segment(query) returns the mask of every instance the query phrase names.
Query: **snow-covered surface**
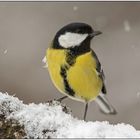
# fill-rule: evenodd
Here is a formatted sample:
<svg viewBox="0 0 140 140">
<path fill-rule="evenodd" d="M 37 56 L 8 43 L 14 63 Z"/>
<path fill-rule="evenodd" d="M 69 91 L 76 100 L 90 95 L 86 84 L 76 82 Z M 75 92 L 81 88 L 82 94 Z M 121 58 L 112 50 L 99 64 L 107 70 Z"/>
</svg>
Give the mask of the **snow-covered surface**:
<svg viewBox="0 0 140 140">
<path fill-rule="evenodd" d="M 123 123 L 115 125 L 110 125 L 108 121 L 101 122 L 95 121 L 97 122 L 86 122 L 82 120 L 78 120 L 77 118 L 73 118 L 71 114 L 69 112 L 68 114 L 63 111 L 64 107 L 63 105 L 62 105 L 58 102 L 54 101 L 51 103 L 44 103 L 36 104 L 32 103 L 28 105 L 23 104 L 19 99 L 8 95 L 6 92 L 6 94 L 0 93 L 0 114 L 4 113 L 2 112 L 7 112 L 6 115 L 7 119 L 12 118 L 13 118 L 19 121 L 21 125 L 24 125 L 27 136 L 27 138 L 49 138 L 47 137 L 54 138 L 140 138 L 140 131 L 138 131 L 132 126 L 128 124 L 123 124 Z"/>
</svg>

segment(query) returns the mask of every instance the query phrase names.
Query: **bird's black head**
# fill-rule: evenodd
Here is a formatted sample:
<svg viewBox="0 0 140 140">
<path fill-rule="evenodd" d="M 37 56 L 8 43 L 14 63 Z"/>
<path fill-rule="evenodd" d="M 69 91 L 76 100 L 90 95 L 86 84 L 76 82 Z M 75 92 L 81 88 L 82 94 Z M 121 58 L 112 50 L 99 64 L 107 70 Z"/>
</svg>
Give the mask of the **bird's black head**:
<svg viewBox="0 0 140 140">
<path fill-rule="evenodd" d="M 69 24 L 60 29 L 56 34 L 53 42 L 53 47 L 57 49 L 70 49 L 74 48 L 87 49 L 89 46 L 90 48 L 90 40 L 95 36 L 101 34 L 101 32 L 99 31 L 94 31 L 90 25 L 83 23 L 73 23 Z"/>
</svg>

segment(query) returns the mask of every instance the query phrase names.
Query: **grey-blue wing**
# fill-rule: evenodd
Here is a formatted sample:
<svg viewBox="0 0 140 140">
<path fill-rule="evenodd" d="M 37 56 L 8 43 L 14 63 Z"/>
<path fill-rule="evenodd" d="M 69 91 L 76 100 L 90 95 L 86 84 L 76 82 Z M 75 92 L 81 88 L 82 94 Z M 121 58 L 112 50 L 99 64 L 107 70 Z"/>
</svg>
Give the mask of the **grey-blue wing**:
<svg viewBox="0 0 140 140">
<path fill-rule="evenodd" d="M 97 66 L 96 67 L 97 72 L 99 73 L 99 77 L 100 77 L 103 83 L 102 90 L 103 95 L 104 94 L 108 93 L 107 92 L 105 84 L 105 77 L 104 72 L 102 68 L 99 60 L 95 52 L 92 50 L 92 54 L 94 58 L 96 61 Z"/>
</svg>

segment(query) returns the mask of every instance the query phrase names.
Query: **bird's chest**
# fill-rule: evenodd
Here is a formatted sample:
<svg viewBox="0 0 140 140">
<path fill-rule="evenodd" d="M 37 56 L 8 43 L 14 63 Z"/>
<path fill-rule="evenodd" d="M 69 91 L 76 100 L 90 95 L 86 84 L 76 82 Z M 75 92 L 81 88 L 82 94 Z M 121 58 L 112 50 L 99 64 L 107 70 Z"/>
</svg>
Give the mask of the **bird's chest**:
<svg viewBox="0 0 140 140">
<path fill-rule="evenodd" d="M 71 96 L 77 96 L 77 98 L 81 98 L 89 100 L 91 98 L 92 98 L 97 95 L 100 89 L 101 84 L 96 71 L 96 63 L 92 57 L 90 52 L 80 56 L 76 57 L 69 55 L 63 50 L 53 50 L 49 49 L 47 52 L 48 69 L 52 80 L 56 87 L 61 91 L 70 95 Z"/>
<path fill-rule="evenodd" d="M 54 84 L 57 88 L 63 92 L 65 92 L 64 81 L 61 73 L 62 69 L 63 66 L 67 64 L 66 59 L 66 52 L 63 50 L 48 49 L 47 52 L 46 56 L 47 56 L 48 67 L 49 73 Z"/>
</svg>

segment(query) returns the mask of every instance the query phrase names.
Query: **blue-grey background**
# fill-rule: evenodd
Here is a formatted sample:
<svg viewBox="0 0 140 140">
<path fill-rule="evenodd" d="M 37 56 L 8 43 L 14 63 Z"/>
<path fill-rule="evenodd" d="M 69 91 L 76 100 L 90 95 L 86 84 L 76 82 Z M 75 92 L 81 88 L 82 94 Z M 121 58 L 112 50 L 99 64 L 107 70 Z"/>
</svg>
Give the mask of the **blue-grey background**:
<svg viewBox="0 0 140 140">
<path fill-rule="evenodd" d="M 95 29 L 101 30 L 103 34 L 93 39 L 92 43 L 92 47 L 97 54 L 101 62 L 105 72 L 108 92 L 108 97 L 111 103 L 116 107 L 118 114 L 115 116 L 104 115 L 100 113 L 97 106 L 93 101 L 90 105 L 87 118 L 89 120 L 96 120 L 100 121 L 107 120 L 114 124 L 121 122 L 128 123 L 134 126 L 138 129 L 140 129 L 140 120 L 139 122 L 140 114 L 140 2 L 0 2 L 0 91 L 7 92 L 10 94 L 14 94 L 26 103 L 33 102 L 37 103 L 61 97 L 61 95 L 53 85 L 49 77 L 47 69 L 43 68 L 42 60 L 45 54 L 46 49 L 49 45 L 56 32 L 63 26 L 71 22 L 85 22 L 91 25 Z M 72 109 L 74 115 L 79 118 L 83 118 L 83 113 L 84 107 L 83 103 L 77 102 L 67 98 L 64 102 Z"/>
</svg>

